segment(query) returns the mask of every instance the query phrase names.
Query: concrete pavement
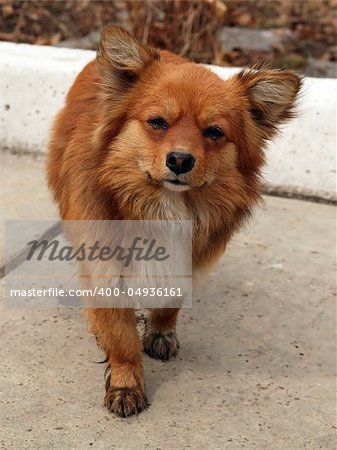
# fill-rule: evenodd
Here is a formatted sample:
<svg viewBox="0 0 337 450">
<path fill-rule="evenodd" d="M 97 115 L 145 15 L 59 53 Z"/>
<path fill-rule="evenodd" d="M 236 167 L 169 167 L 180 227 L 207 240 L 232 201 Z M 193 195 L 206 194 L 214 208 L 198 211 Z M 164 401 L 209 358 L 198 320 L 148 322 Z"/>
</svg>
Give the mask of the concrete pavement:
<svg viewBox="0 0 337 450">
<path fill-rule="evenodd" d="M 7 449 L 110 449 L 127 450 L 238 449 L 334 449 L 336 441 L 335 400 L 336 345 L 335 340 L 335 255 L 335 206 L 265 196 L 265 206 L 256 211 L 255 220 L 230 243 L 228 251 L 210 278 L 194 296 L 193 309 L 183 311 L 178 327 L 181 349 L 176 360 L 166 363 L 156 361 L 144 356 L 147 391 L 151 407 L 137 417 L 122 420 L 107 413 L 102 404 L 104 392 L 102 365 L 93 364 L 104 357 L 87 331 L 83 311 L 73 309 L 35 310 L 31 311 L 11 309 L 1 302 L 0 355 L 0 447 Z M 6 169 L 3 211 L 5 218 L 53 218 L 56 214 L 43 180 L 43 160 L 3 154 L 3 165 Z"/>
</svg>

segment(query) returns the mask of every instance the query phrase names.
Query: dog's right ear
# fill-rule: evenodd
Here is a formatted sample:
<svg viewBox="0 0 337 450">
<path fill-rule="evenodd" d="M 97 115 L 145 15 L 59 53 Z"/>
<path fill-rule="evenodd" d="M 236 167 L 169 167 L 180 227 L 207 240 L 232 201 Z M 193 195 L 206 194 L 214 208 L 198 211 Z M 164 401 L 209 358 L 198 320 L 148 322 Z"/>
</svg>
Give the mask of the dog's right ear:
<svg viewBox="0 0 337 450">
<path fill-rule="evenodd" d="M 137 81 L 142 71 L 150 64 L 155 61 L 160 59 L 159 52 L 155 49 L 139 42 L 126 30 L 120 27 L 115 26 L 111 26 L 104 29 L 101 36 L 100 46 L 97 55 L 98 66 L 102 77 L 103 85 L 105 89 L 112 89 L 121 93 L 127 89 Z"/>
</svg>

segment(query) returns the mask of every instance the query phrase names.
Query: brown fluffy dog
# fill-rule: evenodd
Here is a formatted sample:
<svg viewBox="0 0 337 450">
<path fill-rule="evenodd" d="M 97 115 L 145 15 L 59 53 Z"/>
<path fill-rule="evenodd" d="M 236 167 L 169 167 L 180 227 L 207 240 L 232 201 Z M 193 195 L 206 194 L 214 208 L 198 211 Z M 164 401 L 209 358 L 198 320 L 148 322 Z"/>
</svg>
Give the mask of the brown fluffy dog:
<svg viewBox="0 0 337 450">
<path fill-rule="evenodd" d="M 49 148 L 48 179 L 63 220 L 114 220 L 193 219 L 193 274 L 197 276 L 221 256 L 229 239 L 251 212 L 253 207 L 260 199 L 259 186 L 260 170 L 265 160 L 264 149 L 266 141 L 275 135 L 278 125 L 293 116 L 293 106 L 301 84 L 299 77 L 292 72 L 271 70 L 265 68 L 245 71 L 225 81 L 201 66 L 165 51 L 158 51 L 137 41 L 126 31 L 117 27 L 109 27 L 103 33 L 97 59 L 86 66 L 77 78 L 67 96 L 66 103 L 56 119 Z M 89 320 L 100 345 L 105 351 L 111 371 L 107 384 L 105 403 L 109 410 L 123 417 L 131 415 L 145 409 L 147 405 L 142 364 L 142 345 L 137 333 L 134 311 L 130 309 L 109 309 L 97 308 L 88 310 Z M 168 359 L 176 354 L 178 346 L 175 330 L 178 309 L 157 309 L 150 312 L 148 331 L 143 344 L 145 352 L 155 358 Z"/>
</svg>

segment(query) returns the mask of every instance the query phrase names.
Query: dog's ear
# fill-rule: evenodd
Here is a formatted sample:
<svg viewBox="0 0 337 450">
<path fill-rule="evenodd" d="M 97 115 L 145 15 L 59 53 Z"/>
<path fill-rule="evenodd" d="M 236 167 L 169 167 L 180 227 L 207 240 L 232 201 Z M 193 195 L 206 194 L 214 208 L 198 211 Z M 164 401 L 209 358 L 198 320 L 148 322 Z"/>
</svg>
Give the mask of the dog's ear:
<svg viewBox="0 0 337 450">
<path fill-rule="evenodd" d="M 300 90 L 302 82 L 300 77 L 293 72 L 267 69 L 255 70 L 254 68 L 250 70 L 241 72 L 237 77 L 244 86 L 245 92 L 249 101 L 249 111 L 255 124 L 261 132 L 263 139 L 271 139 L 277 131 L 279 125 L 296 115 L 295 109 L 297 96 Z"/>
<path fill-rule="evenodd" d="M 159 59 L 159 52 L 155 49 L 139 42 L 126 30 L 120 27 L 115 26 L 111 26 L 104 29 L 101 36 L 100 46 L 97 55 L 98 66 L 102 77 L 103 87 L 113 89 L 122 92 L 136 82 L 143 70 L 151 63 Z"/>
</svg>

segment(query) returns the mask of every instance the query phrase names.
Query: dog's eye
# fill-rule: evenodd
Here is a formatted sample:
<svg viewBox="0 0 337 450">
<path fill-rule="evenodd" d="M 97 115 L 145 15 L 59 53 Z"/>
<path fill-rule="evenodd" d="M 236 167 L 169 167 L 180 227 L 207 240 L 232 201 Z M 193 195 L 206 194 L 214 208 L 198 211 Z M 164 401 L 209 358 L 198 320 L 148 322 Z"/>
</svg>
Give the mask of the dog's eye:
<svg viewBox="0 0 337 450">
<path fill-rule="evenodd" d="M 207 138 L 210 138 L 214 140 L 221 139 L 219 138 L 224 137 L 224 135 L 223 131 L 219 128 L 215 126 L 213 126 L 206 128 L 203 132 L 203 136 Z"/>
<path fill-rule="evenodd" d="M 155 118 L 149 119 L 147 122 L 155 129 L 161 129 L 165 130 L 168 129 L 168 125 L 166 121 L 162 118 L 161 117 L 157 117 Z"/>
</svg>

